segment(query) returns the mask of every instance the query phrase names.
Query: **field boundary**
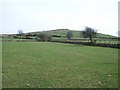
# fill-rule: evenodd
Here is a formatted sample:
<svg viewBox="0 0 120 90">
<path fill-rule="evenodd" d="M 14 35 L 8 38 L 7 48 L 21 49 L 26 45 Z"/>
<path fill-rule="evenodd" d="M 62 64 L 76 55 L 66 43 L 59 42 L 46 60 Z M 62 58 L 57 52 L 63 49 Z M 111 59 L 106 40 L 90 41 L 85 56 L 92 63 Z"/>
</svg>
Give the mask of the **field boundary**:
<svg viewBox="0 0 120 90">
<path fill-rule="evenodd" d="M 120 44 L 107 44 L 97 43 L 85 42 L 79 42 L 67 41 L 50 41 L 53 42 L 59 42 L 63 43 L 76 44 L 84 45 L 89 46 L 95 46 L 106 47 L 115 48 L 119 48 L 120 50 Z"/>
</svg>

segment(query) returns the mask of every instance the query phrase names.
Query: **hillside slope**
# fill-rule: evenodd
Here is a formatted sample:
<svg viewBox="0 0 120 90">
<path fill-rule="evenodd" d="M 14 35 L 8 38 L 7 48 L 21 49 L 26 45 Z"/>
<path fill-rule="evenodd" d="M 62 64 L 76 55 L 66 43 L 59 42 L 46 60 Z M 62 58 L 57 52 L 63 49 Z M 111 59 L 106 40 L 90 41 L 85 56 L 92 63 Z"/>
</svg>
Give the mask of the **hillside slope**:
<svg viewBox="0 0 120 90">
<path fill-rule="evenodd" d="M 63 37 L 66 37 L 66 34 L 68 31 L 72 31 L 75 38 L 77 38 L 82 37 L 81 32 L 81 31 L 76 30 L 62 29 L 57 29 L 55 30 L 51 30 L 45 31 L 35 32 L 31 32 L 29 33 L 34 34 L 44 33 L 48 34 L 55 35 Z M 97 33 L 97 37 L 104 38 L 115 38 L 115 36 L 109 35 L 107 34 Z"/>
</svg>

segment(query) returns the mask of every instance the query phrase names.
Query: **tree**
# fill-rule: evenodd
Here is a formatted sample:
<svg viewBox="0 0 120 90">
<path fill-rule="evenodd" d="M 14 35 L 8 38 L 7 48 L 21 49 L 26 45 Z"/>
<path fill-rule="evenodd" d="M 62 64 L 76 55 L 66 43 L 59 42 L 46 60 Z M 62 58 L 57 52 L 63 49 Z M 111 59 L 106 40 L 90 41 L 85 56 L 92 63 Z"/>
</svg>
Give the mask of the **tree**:
<svg viewBox="0 0 120 90">
<path fill-rule="evenodd" d="M 44 33 L 41 33 L 37 35 L 38 37 L 39 38 L 43 41 L 49 41 L 53 38 L 52 37 L 51 35 L 48 35 Z"/>
<path fill-rule="evenodd" d="M 18 33 L 20 37 L 21 39 L 21 37 L 24 33 L 23 34 L 23 30 L 18 30 Z"/>
<path fill-rule="evenodd" d="M 47 35 L 47 40 L 50 41 L 52 40 L 52 35 Z"/>
<path fill-rule="evenodd" d="M 73 37 L 73 32 L 72 31 L 68 31 L 66 35 L 69 40 Z"/>
<path fill-rule="evenodd" d="M 84 29 L 81 33 L 84 38 L 88 38 L 86 37 L 90 38 L 92 44 L 93 41 L 92 38 L 95 37 L 96 37 L 97 31 L 92 28 L 88 27 L 85 27 L 85 31 Z"/>
</svg>

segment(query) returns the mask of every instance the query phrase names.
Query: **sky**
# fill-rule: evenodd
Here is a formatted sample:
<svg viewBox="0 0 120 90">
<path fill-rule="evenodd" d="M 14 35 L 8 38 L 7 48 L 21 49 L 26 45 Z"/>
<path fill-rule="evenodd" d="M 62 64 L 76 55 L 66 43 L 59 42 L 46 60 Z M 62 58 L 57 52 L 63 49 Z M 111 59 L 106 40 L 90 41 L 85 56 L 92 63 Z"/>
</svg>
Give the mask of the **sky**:
<svg viewBox="0 0 120 90">
<path fill-rule="evenodd" d="M 80 30 L 78 31 L 84 30 L 84 27 L 88 26 L 98 31 L 99 33 L 108 34 L 112 35 L 117 36 L 118 28 L 118 1 L 120 0 L 0 0 L 0 34 L 10 34 L 15 33 L 15 35 L 18 31 L 19 30 L 23 30 L 24 33 L 28 32 L 53 30 L 54 29 L 65 29 L 65 28 L 73 30 Z"/>
</svg>

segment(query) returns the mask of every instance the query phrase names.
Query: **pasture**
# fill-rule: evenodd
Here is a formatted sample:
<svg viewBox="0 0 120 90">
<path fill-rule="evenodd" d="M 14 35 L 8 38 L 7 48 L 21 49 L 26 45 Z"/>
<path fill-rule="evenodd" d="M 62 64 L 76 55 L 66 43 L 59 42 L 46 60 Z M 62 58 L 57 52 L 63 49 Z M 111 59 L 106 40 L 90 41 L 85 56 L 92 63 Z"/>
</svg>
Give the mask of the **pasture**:
<svg viewBox="0 0 120 90">
<path fill-rule="evenodd" d="M 46 42 L 3 42 L 2 59 L 3 75 L 2 73 L 3 80 L 2 82 L 3 88 L 55 88 L 117 88 L 118 86 L 118 49 L 100 47 L 84 46 L 80 45 L 66 44 L 62 43 Z"/>
</svg>

